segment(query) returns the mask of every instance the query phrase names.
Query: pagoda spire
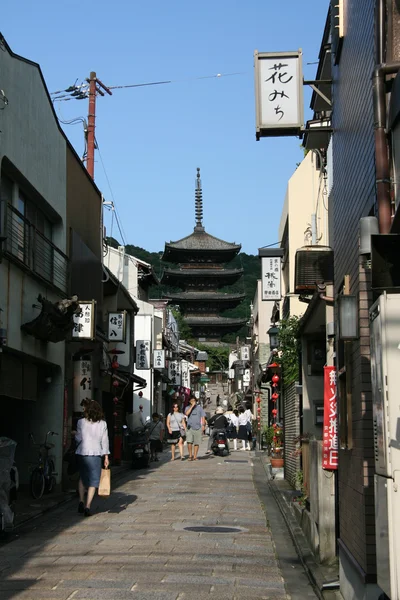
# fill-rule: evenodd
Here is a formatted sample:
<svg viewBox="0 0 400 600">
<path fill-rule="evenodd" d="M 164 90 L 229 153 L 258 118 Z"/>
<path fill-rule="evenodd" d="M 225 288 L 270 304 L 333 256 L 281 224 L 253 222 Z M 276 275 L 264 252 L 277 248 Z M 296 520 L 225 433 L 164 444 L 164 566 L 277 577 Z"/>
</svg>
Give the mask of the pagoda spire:
<svg viewBox="0 0 400 600">
<path fill-rule="evenodd" d="M 202 188 L 200 176 L 200 168 L 197 168 L 197 172 L 195 192 L 195 211 L 196 225 L 194 229 L 196 231 L 204 231 L 203 222 L 202 224 L 203 216 L 203 207 L 202 192 Z"/>
</svg>

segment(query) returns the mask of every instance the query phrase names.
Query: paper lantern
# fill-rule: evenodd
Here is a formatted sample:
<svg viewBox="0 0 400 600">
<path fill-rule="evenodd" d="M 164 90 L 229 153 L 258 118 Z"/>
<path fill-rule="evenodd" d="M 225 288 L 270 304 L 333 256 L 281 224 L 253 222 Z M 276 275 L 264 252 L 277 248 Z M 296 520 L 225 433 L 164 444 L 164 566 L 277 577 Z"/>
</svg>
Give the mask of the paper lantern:
<svg viewBox="0 0 400 600">
<path fill-rule="evenodd" d="M 274 383 L 278 383 L 280 380 L 279 376 L 276 374 L 275 373 L 272 377 L 273 384 Z"/>
<path fill-rule="evenodd" d="M 116 380 L 114 380 L 112 384 L 114 388 L 115 386 L 116 388 L 119 387 L 119 382 Z"/>
<path fill-rule="evenodd" d="M 259 407 L 257 407 L 257 412 L 260 413 L 261 412 L 261 408 Z"/>
<path fill-rule="evenodd" d="M 275 401 L 279 398 L 279 394 L 275 392 L 274 392 L 271 397 L 273 401 L 274 399 Z"/>
<path fill-rule="evenodd" d="M 261 402 L 261 398 L 259 397 L 257 397 L 256 400 L 257 403 L 260 403 Z"/>
</svg>

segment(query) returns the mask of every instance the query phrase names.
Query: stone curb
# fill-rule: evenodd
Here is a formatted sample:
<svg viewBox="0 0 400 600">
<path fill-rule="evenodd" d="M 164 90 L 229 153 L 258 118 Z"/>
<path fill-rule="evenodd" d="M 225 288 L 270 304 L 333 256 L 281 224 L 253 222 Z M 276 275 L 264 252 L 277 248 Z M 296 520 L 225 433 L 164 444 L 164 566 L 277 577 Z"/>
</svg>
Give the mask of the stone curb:
<svg viewBox="0 0 400 600">
<path fill-rule="evenodd" d="M 286 500 L 277 488 L 271 475 L 270 465 L 262 454 L 257 452 L 256 456 L 259 458 L 266 474 L 269 486 L 276 502 L 287 526 L 302 565 L 313 587 L 314 591 L 320 600 L 326 600 L 326 596 L 322 594 L 322 585 L 328 581 L 323 572 L 323 568 L 317 563 L 304 534 L 291 511 Z M 343 598 L 339 592 L 336 599 Z"/>
</svg>

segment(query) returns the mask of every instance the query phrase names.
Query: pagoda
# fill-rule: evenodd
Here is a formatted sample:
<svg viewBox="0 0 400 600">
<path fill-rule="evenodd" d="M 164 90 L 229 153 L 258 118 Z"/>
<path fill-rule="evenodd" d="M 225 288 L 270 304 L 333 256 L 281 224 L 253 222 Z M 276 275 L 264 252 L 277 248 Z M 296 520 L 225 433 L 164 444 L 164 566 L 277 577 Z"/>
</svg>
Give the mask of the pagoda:
<svg viewBox="0 0 400 600">
<path fill-rule="evenodd" d="M 198 167 L 197 172 L 195 195 L 195 217 L 196 223 L 193 233 L 177 241 L 166 243 L 162 260 L 176 265 L 176 268 L 165 268 L 160 283 L 180 289 L 180 292 L 165 294 L 170 303 L 179 305 L 182 315 L 197 341 L 210 342 L 220 341 L 225 334 L 238 331 L 246 323 L 246 319 L 223 317 L 221 312 L 237 306 L 245 297 L 245 293 L 227 293 L 220 291 L 239 280 L 243 274 L 243 269 L 225 267 L 240 251 L 241 245 L 224 241 L 207 233 L 203 225 L 203 205 L 200 172 Z"/>
</svg>

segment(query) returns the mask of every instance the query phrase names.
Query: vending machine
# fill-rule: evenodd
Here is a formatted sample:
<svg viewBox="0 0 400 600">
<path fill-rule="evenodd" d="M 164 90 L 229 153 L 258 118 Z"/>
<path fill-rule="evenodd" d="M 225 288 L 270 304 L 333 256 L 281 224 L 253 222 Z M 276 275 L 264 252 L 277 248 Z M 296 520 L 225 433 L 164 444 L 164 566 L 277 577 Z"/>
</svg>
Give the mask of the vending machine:
<svg viewBox="0 0 400 600">
<path fill-rule="evenodd" d="M 370 309 L 371 361 L 375 461 L 375 505 L 377 568 L 378 584 L 391 600 L 400 600 L 400 294 L 391 294 L 383 293 Z"/>
</svg>

